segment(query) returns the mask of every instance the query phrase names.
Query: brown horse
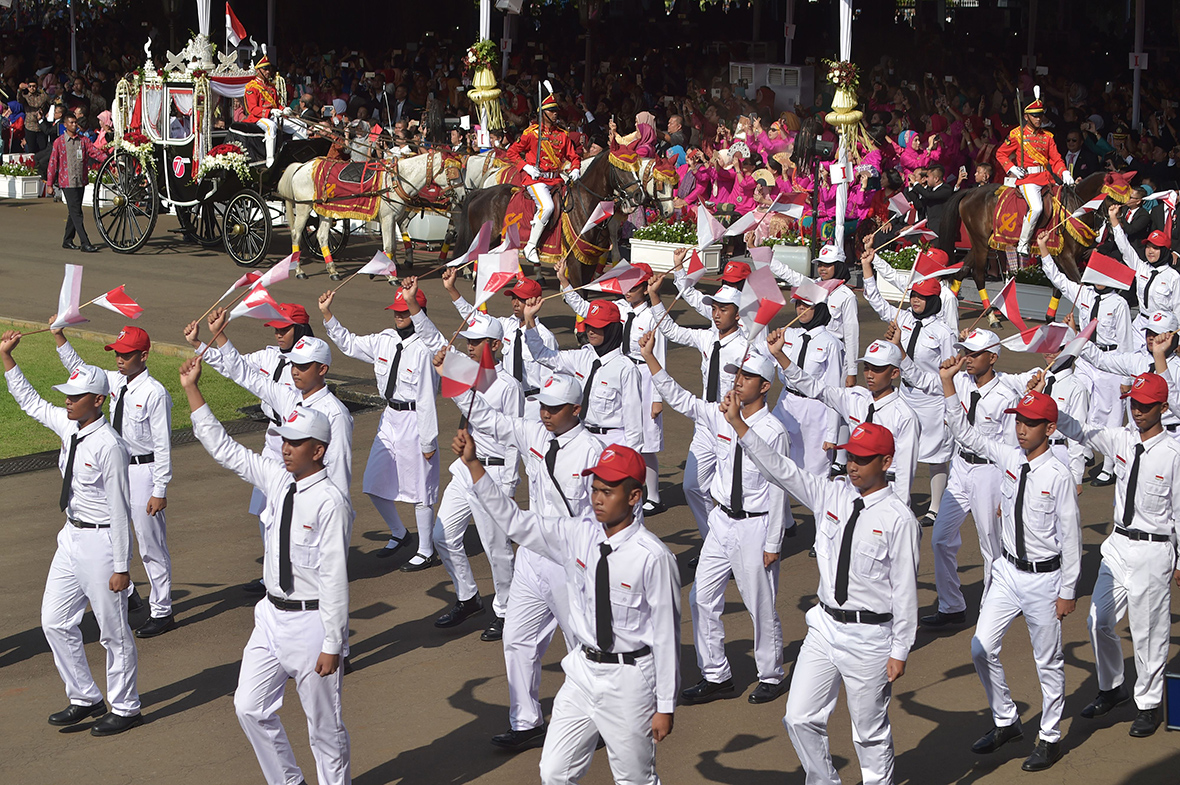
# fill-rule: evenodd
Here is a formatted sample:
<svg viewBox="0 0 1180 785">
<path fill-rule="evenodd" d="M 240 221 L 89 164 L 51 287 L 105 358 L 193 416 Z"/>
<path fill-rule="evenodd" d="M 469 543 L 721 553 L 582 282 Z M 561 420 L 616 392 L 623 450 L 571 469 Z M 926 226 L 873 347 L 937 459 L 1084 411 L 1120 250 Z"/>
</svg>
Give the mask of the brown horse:
<svg viewBox="0 0 1180 785">
<path fill-rule="evenodd" d="M 636 173 L 612 165 L 606 153 L 598 155 L 583 167 L 582 176 L 569 185 L 560 199 L 560 210 L 555 209 L 553 221 L 561 220 L 561 213 L 568 214 L 575 232 L 582 228 L 600 201 L 620 201 L 625 210 L 641 208 L 650 199 Z M 506 184 L 479 189 L 469 194 L 461 205 L 456 226 L 455 249 L 467 248 L 484 222 L 491 221 L 494 234 L 502 234 L 506 210 L 514 193 L 518 190 L 516 186 Z M 581 239 L 599 248 L 610 248 L 612 242 L 608 222 L 604 222 L 587 232 Z M 570 263 L 568 268 L 571 284 L 577 286 L 592 279 L 596 266 Z"/>
<path fill-rule="evenodd" d="M 986 288 L 986 275 L 994 218 L 1000 186 L 993 184 L 958 192 L 948 204 L 939 232 L 939 246 L 950 255 L 960 232 L 960 222 L 966 226 L 972 246 L 957 277 L 961 280 L 970 274 L 979 291 L 983 305 L 987 309 L 989 302 Z M 1055 258 L 1058 268 L 1072 281 L 1079 281 L 1083 258 L 1090 246 L 1082 244 L 1061 226 L 1063 249 Z M 1078 181 L 1074 187 L 1063 189 L 1061 195 L 1063 207 L 1072 213 L 1083 204 L 1099 195 L 1104 184 L 1106 172 L 1098 172 Z M 1102 218 L 1101 211 L 1095 211 L 1078 219 L 1094 230 Z M 1060 293 L 1055 290 L 1051 301 L 1048 315 L 1050 320 L 1055 314 Z M 1042 214 L 1042 224 L 1052 218 L 1051 200 L 1046 196 L 1046 206 Z M 1000 269 L 1004 269 L 1003 256 Z"/>
</svg>

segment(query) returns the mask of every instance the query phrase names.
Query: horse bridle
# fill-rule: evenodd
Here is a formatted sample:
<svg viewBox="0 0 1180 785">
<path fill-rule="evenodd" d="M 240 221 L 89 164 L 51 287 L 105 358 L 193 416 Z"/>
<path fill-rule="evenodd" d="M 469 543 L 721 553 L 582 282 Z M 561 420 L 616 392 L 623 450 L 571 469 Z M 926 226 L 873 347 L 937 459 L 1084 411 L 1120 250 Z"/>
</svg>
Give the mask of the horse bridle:
<svg viewBox="0 0 1180 785">
<path fill-rule="evenodd" d="M 616 201 L 620 202 L 625 213 L 640 208 L 646 203 L 648 196 L 639 178 L 634 176 L 627 185 L 620 182 L 619 173 L 620 169 L 608 161 L 610 171 L 608 183 L 610 187 L 610 196 L 619 195 L 616 199 L 609 199 L 607 195 L 598 194 L 585 184 L 581 178 L 573 181 L 573 185 L 580 187 L 600 202 L 607 201 Z M 563 203 L 563 209 L 568 211 L 568 206 Z M 638 199 L 635 198 L 638 193 Z"/>
<path fill-rule="evenodd" d="M 641 166 L 641 177 L 642 181 L 641 186 L 644 193 L 649 199 L 660 205 L 661 213 L 664 213 L 663 206 L 664 202 L 673 203 L 675 198 L 675 189 L 673 189 L 673 195 L 667 197 L 659 195 L 659 189 L 653 188 L 650 196 L 648 190 L 648 185 L 656 180 L 655 175 L 655 169 L 658 162 L 656 159 L 646 159 Z"/>
</svg>

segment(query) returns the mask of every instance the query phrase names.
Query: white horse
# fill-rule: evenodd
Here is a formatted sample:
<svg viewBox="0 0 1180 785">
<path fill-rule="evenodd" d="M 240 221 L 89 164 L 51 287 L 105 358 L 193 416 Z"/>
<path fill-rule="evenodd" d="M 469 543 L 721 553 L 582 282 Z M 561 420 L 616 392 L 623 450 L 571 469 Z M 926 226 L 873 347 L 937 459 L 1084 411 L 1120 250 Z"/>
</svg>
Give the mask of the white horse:
<svg viewBox="0 0 1180 785">
<path fill-rule="evenodd" d="M 449 172 L 454 170 L 453 160 L 437 150 L 401 159 L 391 158 L 385 160 L 383 170 L 379 171 L 373 187 L 382 193 L 376 218 L 381 228 L 382 249 L 390 259 L 394 259 L 394 246 L 400 236 L 397 226 L 406 212 L 407 206 L 422 189 L 432 184 L 444 189 L 451 186 Z M 287 219 L 291 234 L 292 249 L 297 250 L 307 222 L 313 209 L 323 217 L 318 227 L 316 239 L 324 253 L 324 260 L 331 279 L 338 280 L 342 278 L 328 249 L 328 240 L 333 220 L 322 214 L 316 202 L 323 202 L 321 194 L 317 194 L 313 174 L 315 164 L 320 158 L 306 163 L 290 165 L 284 172 L 278 184 L 277 192 L 286 202 Z M 300 263 L 296 263 L 296 277 L 302 279 L 308 278 Z"/>
</svg>

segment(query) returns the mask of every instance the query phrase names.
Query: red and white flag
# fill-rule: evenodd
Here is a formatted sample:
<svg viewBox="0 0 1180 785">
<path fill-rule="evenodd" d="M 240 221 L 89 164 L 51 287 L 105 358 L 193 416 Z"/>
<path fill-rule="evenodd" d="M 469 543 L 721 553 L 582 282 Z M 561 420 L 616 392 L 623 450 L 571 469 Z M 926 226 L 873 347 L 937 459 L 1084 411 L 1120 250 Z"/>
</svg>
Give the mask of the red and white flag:
<svg viewBox="0 0 1180 785">
<path fill-rule="evenodd" d="M 472 260 L 489 251 L 492 225 L 490 221 L 486 221 L 482 226 L 466 252 L 460 256 L 447 263 L 447 267 L 461 267 L 467 264 Z"/>
<path fill-rule="evenodd" d="M 1012 277 L 997 295 L 991 298 L 990 303 L 991 308 L 1001 313 L 1023 333 L 1027 328 L 1020 314 L 1015 285 L 1016 281 Z"/>
<path fill-rule="evenodd" d="M 590 284 L 586 288 L 615 294 L 624 295 L 637 285 L 646 275 L 645 271 L 626 262 L 620 262 Z"/>
<path fill-rule="evenodd" d="M 235 281 L 217 301 L 220 302 L 230 295 L 236 290 L 243 287 L 253 285 L 262 277 L 262 273 L 256 272 L 248 272 Z"/>
<path fill-rule="evenodd" d="M 1100 286 L 1107 286 L 1122 290 L 1130 289 L 1135 279 L 1135 273 L 1130 267 L 1098 251 L 1093 251 L 1090 256 L 1087 266 L 1081 278 L 1082 283 Z"/>
<path fill-rule="evenodd" d="M 893 213 L 902 216 L 904 220 L 908 222 L 913 221 L 916 217 L 917 213 L 916 209 L 900 190 L 888 199 L 888 209 Z"/>
<path fill-rule="evenodd" d="M 476 300 L 475 307 L 478 308 L 485 304 L 494 294 L 521 277 L 519 250 L 513 249 L 507 251 L 482 254 L 478 260 L 476 275 Z"/>
<path fill-rule="evenodd" d="M 396 262 L 392 260 L 385 254 L 383 250 L 378 250 L 370 261 L 359 270 L 357 271 L 356 275 L 365 274 L 377 276 L 383 276 L 396 275 L 397 271 Z"/>
<path fill-rule="evenodd" d="M 491 251 L 491 253 L 500 253 L 506 251 L 517 249 L 521 247 L 520 229 L 518 224 L 514 223 L 508 226 L 503 232 L 503 240 L 501 244 Z"/>
<path fill-rule="evenodd" d="M 698 242 L 697 249 L 702 252 L 708 247 L 724 236 L 726 230 L 708 210 L 702 202 L 697 205 L 697 238 Z"/>
<path fill-rule="evenodd" d="M 139 317 L 144 309 L 125 293 L 123 284 L 92 300 L 93 304 L 123 315 L 133 320 Z"/>
<path fill-rule="evenodd" d="M 792 297 L 801 299 L 810 304 L 816 304 L 826 302 L 830 291 L 825 287 L 809 279 L 804 279 L 801 283 L 792 289 Z"/>
<path fill-rule="evenodd" d="M 749 255 L 752 261 L 760 265 L 767 265 L 773 260 L 774 246 L 754 246 L 748 248 Z"/>
<path fill-rule="evenodd" d="M 259 283 L 231 310 L 228 317 L 230 321 L 243 316 L 268 321 L 278 321 L 286 323 L 292 323 L 279 309 L 279 305 L 263 286 Z"/>
<path fill-rule="evenodd" d="M 919 252 L 914 269 L 915 276 L 914 283 L 931 278 L 939 277 L 957 272 L 962 268 L 963 262 L 945 266 L 925 252 Z"/>
<path fill-rule="evenodd" d="M 485 340 L 482 344 L 482 349 L 478 366 L 479 370 L 474 385 L 474 389 L 479 392 L 485 392 L 491 388 L 497 378 L 496 362 L 491 347 L 491 341 Z"/>
<path fill-rule="evenodd" d="M 769 266 L 761 266 L 753 269 L 748 277 L 744 281 L 738 305 L 739 318 L 746 330 L 748 340 L 753 340 L 762 329 L 768 326 L 770 322 L 787 303 Z"/>
<path fill-rule="evenodd" d="M 614 201 L 600 201 L 578 234 L 583 235 L 595 227 L 608 220 L 613 216 L 614 210 Z"/>
<path fill-rule="evenodd" d="M 1061 369 L 1069 360 L 1079 356 L 1085 344 L 1091 340 L 1096 331 L 1099 322 L 1095 319 L 1089 321 L 1079 334 L 1064 347 L 1050 370 L 1055 372 Z"/>
<path fill-rule="evenodd" d="M 707 270 L 703 262 L 697 249 L 694 248 L 689 252 L 686 269 L 686 277 L 692 286 L 696 286 L 704 276 Z"/>
<path fill-rule="evenodd" d="M 724 236 L 737 236 L 742 235 L 754 228 L 760 221 L 762 216 L 752 211 L 733 222 L 724 232 Z"/>
<path fill-rule="evenodd" d="M 55 329 L 75 324 L 85 323 L 89 320 L 81 316 L 79 310 L 80 291 L 83 269 L 81 265 L 66 264 L 62 286 L 59 295 L 59 301 L 56 320 L 50 325 L 51 329 Z"/>
<path fill-rule="evenodd" d="M 912 225 L 907 227 L 898 233 L 898 238 L 904 237 L 915 236 L 919 239 L 929 241 L 937 239 L 937 233 L 927 227 L 927 219 L 924 219 Z"/>
<path fill-rule="evenodd" d="M 1069 327 L 1063 323 L 1053 322 L 1033 329 L 1028 329 L 1018 334 L 1005 339 L 1001 342 L 1002 346 L 1014 351 L 1050 354 L 1060 350 L 1070 331 Z"/>
<path fill-rule="evenodd" d="M 1101 195 L 1092 199 L 1084 204 L 1072 213 L 1070 217 L 1079 218 L 1100 208 L 1105 200 L 1105 195 Z"/>
<path fill-rule="evenodd" d="M 226 1 L 226 35 L 227 49 L 238 46 L 241 42 L 247 38 L 247 33 L 244 27 L 234 13 L 229 3 Z"/>
<path fill-rule="evenodd" d="M 481 367 L 480 363 L 455 350 L 450 350 L 445 353 L 439 373 L 440 381 L 440 392 L 443 397 L 454 398 L 473 388 L 480 377 Z"/>
<path fill-rule="evenodd" d="M 278 282 L 286 279 L 289 275 L 291 267 L 298 262 L 299 255 L 298 252 L 294 252 L 265 272 L 258 281 L 255 288 L 262 287 L 268 287 Z"/>
</svg>

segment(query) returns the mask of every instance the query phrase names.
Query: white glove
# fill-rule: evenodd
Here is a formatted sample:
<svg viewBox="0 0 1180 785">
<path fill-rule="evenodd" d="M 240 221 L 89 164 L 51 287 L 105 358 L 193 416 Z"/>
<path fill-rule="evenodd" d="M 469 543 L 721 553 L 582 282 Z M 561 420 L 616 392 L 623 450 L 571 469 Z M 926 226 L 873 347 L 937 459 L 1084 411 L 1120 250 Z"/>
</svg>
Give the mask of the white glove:
<svg viewBox="0 0 1180 785">
<path fill-rule="evenodd" d="M 540 170 L 535 166 L 530 164 L 526 164 L 523 169 L 529 176 L 535 179 L 540 179 Z"/>
<path fill-rule="evenodd" d="M 1072 186 L 1076 182 L 1073 176 L 1068 170 L 1064 170 L 1061 177 L 1063 183 L 1067 186 Z"/>
<path fill-rule="evenodd" d="M 574 169 L 569 172 L 568 177 L 568 181 L 572 182 L 578 180 L 581 175 L 581 169 Z"/>
<path fill-rule="evenodd" d="M 1017 166 L 1013 166 L 1013 167 L 1009 169 L 1008 174 L 1009 176 L 1021 179 L 1027 176 L 1027 172 L 1021 167 Z"/>
</svg>

